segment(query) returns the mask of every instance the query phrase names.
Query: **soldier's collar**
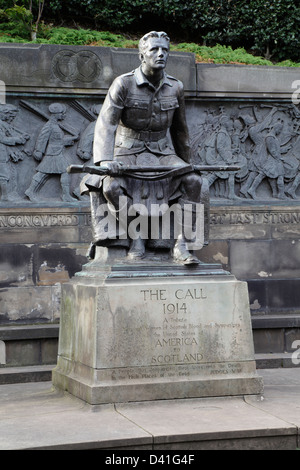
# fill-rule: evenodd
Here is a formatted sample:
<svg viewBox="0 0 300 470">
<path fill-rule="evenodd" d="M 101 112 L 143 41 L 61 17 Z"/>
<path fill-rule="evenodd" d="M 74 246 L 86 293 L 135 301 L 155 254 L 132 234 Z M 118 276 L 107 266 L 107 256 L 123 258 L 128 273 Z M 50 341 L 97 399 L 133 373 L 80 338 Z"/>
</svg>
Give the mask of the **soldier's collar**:
<svg viewBox="0 0 300 470">
<path fill-rule="evenodd" d="M 142 73 L 141 66 L 136 69 L 135 69 L 134 73 L 137 85 L 139 86 L 145 84 L 149 84 L 147 85 L 153 86 L 147 79 L 145 75 Z M 164 71 L 164 74 L 161 85 L 165 84 L 172 87 L 172 84 L 169 79 L 167 74 Z"/>
</svg>

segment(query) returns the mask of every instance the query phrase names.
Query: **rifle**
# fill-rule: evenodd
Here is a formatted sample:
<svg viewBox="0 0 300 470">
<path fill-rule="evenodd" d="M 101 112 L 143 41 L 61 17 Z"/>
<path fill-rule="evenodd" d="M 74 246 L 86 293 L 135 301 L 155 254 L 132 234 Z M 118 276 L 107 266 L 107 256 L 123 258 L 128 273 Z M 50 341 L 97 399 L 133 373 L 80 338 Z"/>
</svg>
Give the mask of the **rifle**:
<svg viewBox="0 0 300 470">
<path fill-rule="evenodd" d="M 82 165 L 72 165 L 68 166 L 67 171 L 69 173 L 86 173 L 104 176 L 108 175 L 111 176 L 128 176 L 137 179 L 143 179 L 145 178 L 154 180 L 172 176 L 193 172 L 197 172 L 230 171 L 239 171 L 241 167 L 234 165 L 188 165 L 174 166 L 162 166 L 142 167 L 134 165 L 128 166 L 125 165 L 120 167 L 118 171 L 114 172 L 108 166 Z M 148 173 L 152 173 L 152 175 L 145 176 L 141 175 Z"/>
<path fill-rule="evenodd" d="M 19 104 L 24 108 L 36 115 L 45 121 L 48 121 L 51 117 L 30 103 L 27 102 L 23 100 L 20 100 Z M 69 125 L 59 122 L 58 124 L 60 128 L 68 133 L 75 138 L 77 138 L 79 134 L 79 132 L 75 129 Z"/>
</svg>

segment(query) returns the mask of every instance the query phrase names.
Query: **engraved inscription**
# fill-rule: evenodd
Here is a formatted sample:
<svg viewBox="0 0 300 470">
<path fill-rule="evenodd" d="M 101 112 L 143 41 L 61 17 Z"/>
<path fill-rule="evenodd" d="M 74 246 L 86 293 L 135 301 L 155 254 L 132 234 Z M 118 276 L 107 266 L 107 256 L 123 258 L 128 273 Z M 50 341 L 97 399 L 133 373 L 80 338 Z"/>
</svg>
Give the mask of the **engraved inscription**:
<svg viewBox="0 0 300 470">
<path fill-rule="evenodd" d="M 161 324 L 159 325 L 150 327 L 150 333 L 152 337 L 153 353 L 151 360 L 151 365 L 178 364 L 187 364 L 200 363 L 203 359 L 201 339 L 202 323 L 196 324 L 191 322 L 191 303 L 196 302 L 198 303 L 207 300 L 207 295 L 203 288 L 179 288 L 170 293 L 165 289 L 141 289 L 140 292 L 143 302 L 152 304 L 155 303 L 161 314 Z"/>
<path fill-rule="evenodd" d="M 243 225 L 252 224 L 256 225 L 261 224 L 265 225 L 294 224 L 299 224 L 300 220 L 300 212 L 293 211 L 293 212 L 243 212 L 239 210 L 238 212 L 225 213 L 219 214 L 212 214 L 210 218 L 210 225 Z"/>
<path fill-rule="evenodd" d="M 0 228 L 13 228 L 17 227 L 21 228 L 36 227 L 65 226 L 75 226 L 79 225 L 79 216 L 74 214 L 69 215 L 65 214 L 33 215 L 24 215 L 18 214 L 16 215 L 4 215 L 0 216 Z"/>
</svg>

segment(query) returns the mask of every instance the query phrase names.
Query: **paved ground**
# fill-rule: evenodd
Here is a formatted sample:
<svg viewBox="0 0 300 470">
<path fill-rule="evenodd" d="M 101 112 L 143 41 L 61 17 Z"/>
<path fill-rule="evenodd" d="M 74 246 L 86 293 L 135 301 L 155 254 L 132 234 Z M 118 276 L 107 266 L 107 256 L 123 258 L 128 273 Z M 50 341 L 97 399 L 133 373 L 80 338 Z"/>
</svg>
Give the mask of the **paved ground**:
<svg viewBox="0 0 300 470">
<path fill-rule="evenodd" d="M 296 449 L 298 445 L 298 430 L 300 426 L 300 368 L 260 369 L 259 374 L 263 377 L 265 386 L 264 397 L 235 397 L 177 400 L 91 406 L 70 395 L 53 389 L 51 382 L 43 382 L 0 385 L 0 450 L 42 449 L 79 449 L 134 450 L 145 449 L 150 450 L 245 449 Z"/>
</svg>

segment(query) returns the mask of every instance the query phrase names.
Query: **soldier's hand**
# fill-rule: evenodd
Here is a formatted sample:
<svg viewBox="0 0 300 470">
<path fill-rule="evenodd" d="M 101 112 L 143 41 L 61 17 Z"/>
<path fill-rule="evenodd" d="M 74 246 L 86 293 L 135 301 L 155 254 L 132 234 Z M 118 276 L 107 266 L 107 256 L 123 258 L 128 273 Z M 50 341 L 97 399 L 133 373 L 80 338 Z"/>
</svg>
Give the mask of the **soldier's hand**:
<svg viewBox="0 0 300 470">
<path fill-rule="evenodd" d="M 43 155 L 42 152 L 38 151 L 34 151 L 33 155 L 35 159 L 39 161 L 41 160 Z"/>
<path fill-rule="evenodd" d="M 114 176 L 121 175 L 122 173 L 122 169 L 123 165 L 121 162 L 113 161 L 106 161 L 102 163 L 101 162 L 101 166 L 105 167 L 108 169 L 108 173 L 114 175 Z"/>
<path fill-rule="evenodd" d="M 24 144 L 26 143 L 26 139 L 25 136 L 17 136 L 15 139 L 15 143 L 18 144 Z"/>
</svg>

